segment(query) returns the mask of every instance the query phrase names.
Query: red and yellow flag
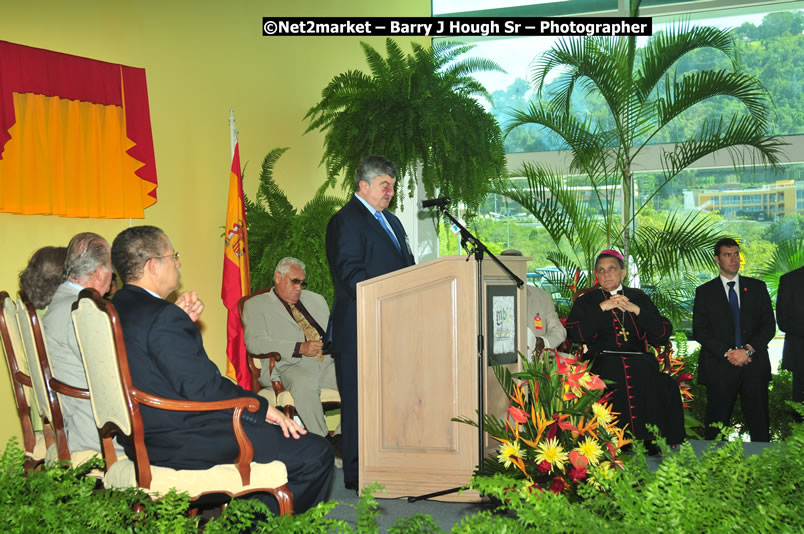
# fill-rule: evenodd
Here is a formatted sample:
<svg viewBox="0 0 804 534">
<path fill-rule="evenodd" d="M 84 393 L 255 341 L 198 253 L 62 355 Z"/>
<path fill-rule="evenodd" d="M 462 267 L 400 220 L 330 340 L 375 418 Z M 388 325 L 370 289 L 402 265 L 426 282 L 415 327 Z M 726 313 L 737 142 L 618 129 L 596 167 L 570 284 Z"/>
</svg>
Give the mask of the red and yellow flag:
<svg viewBox="0 0 804 534">
<path fill-rule="evenodd" d="M 250 372 L 248 366 L 242 328 L 237 305 L 240 298 L 250 293 L 250 277 L 246 221 L 239 153 L 239 143 L 235 147 L 230 176 L 225 233 L 225 247 L 221 298 L 228 311 L 227 322 L 227 376 L 236 380 L 238 384 L 247 390 L 251 390 Z"/>
</svg>

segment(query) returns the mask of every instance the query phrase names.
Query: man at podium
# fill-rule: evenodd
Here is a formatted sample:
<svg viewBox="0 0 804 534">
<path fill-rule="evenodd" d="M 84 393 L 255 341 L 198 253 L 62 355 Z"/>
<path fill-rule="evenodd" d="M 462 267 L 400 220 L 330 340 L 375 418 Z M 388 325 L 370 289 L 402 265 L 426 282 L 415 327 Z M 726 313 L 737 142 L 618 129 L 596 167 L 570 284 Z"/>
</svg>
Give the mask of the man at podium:
<svg viewBox="0 0 804 534">
<path fill-rule="evenodd" d="M 358 490 L 358 401 L 357 378 L 357 318 L 356 283 L 413 265 L 415 261 L 408 245 L 407 236 L 399 219 L 387 210 L 394 194 L 397 170 L 393 163 L 382 156 L 371 155 L 364 158 L 359 165 L 355 181 L 356 192 L 352 199 L 329 220 L 326 235 L 326 249 L 335 291 L 330 327 L 326 337 L 332 336 L 331 351 L 335 360 L 337 381 L 341 397 L 341 419 L 344 480 L 346 488 Z"/>
</svg>

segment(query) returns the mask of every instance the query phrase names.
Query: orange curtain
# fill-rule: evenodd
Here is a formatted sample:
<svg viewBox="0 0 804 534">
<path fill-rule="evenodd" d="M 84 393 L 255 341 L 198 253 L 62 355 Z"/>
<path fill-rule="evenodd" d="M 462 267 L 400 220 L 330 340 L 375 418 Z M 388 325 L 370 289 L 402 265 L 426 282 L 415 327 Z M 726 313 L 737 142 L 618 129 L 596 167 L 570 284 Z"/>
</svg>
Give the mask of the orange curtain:
<svg viewBox="0 0 804 534">
<path fill-rule="evenodd" d="M 0 41 L 0 212 L 27 214 L 54 214 L 73 217 L 116 218 L 143 218 L 145 208 L 156 202 L 157 180 L 145 72 L 141 69 Z"/>
<path fill-rule="evenodd" d="M 142 180 L 134 173 L 143 165 L 125 152 L 135 144 L 125 136 L 125 115 L 122 107 L 39 95 L 13 93 L 16 122 L 9 130 L 11 138 L 6 145 L 0 165 L 0 211 L 23 214 L 54 214 L 71 217 L 117 218 L 143 218 L 144 208 L 156 202 L 149 194 L 156 188 L 156 184 Z"/>
</svg>

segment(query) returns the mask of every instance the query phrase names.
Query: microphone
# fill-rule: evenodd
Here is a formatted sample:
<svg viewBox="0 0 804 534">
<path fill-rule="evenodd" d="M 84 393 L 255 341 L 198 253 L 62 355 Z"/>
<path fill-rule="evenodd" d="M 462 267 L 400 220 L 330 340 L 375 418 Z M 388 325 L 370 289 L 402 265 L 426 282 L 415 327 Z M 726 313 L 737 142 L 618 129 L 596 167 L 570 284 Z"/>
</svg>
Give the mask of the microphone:
<svg viewBox="0 0 804 534">
<path fill-rule="evenodd" d="M 424 200 L 418 202 L 418 208 L 421 209 L 433 207 L 442 207 L 450 203 L 451 199 L 448 197 L 439 197 L 439 198 Z"/>
</svg>

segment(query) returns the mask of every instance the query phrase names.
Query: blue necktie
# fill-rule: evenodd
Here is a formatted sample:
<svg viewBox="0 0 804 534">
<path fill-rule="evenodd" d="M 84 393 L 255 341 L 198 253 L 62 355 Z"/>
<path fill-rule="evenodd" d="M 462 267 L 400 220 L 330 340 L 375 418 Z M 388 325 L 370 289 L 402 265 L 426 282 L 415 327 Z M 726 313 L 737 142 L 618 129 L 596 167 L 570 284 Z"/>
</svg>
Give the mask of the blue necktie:
<svg viewBox="0 0 804 534">
<path fill-rule="evenodd" d="M 729 287 L 728 296 L 734 324 L 735 328 L 735 347 L 743 347 L 741 334 L 740 309 L 737 295 L 734 288 L 736 281 L 732 281 L 727 283 Z"/>
<path fill-rule="evenodd" d="M 375 217 L 386 232 L 387 233 L 398 250 L 401 250 L 398 242 L 393 232 L 379 211 L 376 211 L 374 214 Z"/>
</svg>

